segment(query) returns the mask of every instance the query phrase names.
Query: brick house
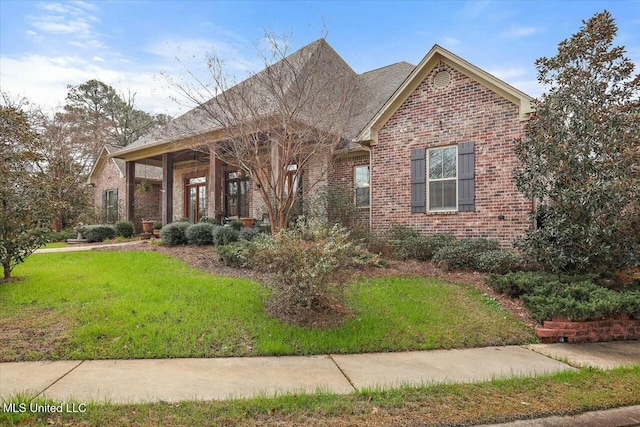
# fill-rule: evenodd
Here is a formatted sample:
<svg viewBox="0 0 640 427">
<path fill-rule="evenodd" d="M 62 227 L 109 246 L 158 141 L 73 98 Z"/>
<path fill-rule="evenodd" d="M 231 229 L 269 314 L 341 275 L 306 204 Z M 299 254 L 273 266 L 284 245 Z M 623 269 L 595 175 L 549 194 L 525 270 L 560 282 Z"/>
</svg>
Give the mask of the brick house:
<svg viewBox="0 0 640 427">
<path fill-rule="evenodd" d="M 112 224 L 118 220 L 125 218 L 125 205 L 124 200 L 126 192 L 125 162 L 112 156 L 121 148 L 107 145 L 102 148 L 98 158 L 86 182 L 94 189 L 94 202 L 96 222 Z M 156 166 L 147 165 L 142 162 L 135 165 L 135 200 L 133 221 L 138 227 L 143 219 L 160 220 L 161 214 L 162 169 Z"/>
<path fill-rule="evenodd" d="M 333 151 L 311 163 L 300 184 L 305 188 L 305 180 L 313 178 L 321 183 L 319 190 L 347 189 L 353 196 L 357 221 L 375 231 L 385 230 L 393 224 L 408 225 L 424 233 L 449 232 L 459 237 L 481 236 L 497 239 L 506 247 L 532 225 L 528 218 L 533 203 L 519 194 L 513 183 L 512 172 L 516 159 L 512 150 L 513 140 L 521 136 L 531 111 L 531 98 L 520 91 L 435 44 L 418 66 L 401 62 L 357 75 L 323 39 L 294 52 L 291 56 L 319 52 L 327 59 L 326 79 L 332 79 L 332 72 L 353 73 L 362 84 L 364 107 L 352 117 L 340 144 Z M 265 210 L 254 183 L 238 175 L 237 169 L 205 150 L 194 148 L 206 146 L 213 150 L 221 138 L 196 108 L 171 122 L 167 127 L 109 155 L 125 162 L 126 217 L 133 217 L 136 201 L 134 171 L 139 163 L 162 167 L 161 220 L 167 223 L 184 216 L 194 221 L 203 216 L 247 217 L 264 218 Z M 312 198 L 312 194 L 304 193 L 303 198 Z"/>
</svg>

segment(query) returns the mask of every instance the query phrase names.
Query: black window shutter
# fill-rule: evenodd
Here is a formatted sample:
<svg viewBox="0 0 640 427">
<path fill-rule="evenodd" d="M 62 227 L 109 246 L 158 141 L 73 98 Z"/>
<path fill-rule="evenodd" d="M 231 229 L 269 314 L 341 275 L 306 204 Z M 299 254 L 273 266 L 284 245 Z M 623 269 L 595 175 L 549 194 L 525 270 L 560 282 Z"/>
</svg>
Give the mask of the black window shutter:
<svg viewBox="0 0 640 427">
<path fill-rule="evenodd" d="M 107 208 L 107 190 L 103 190 L 102 193 L 102 206 L 105 211 Z"/>
<path fill-rule="evenodd" d="M 462 212 L 475 210 L 475 163 L 474 142 L 458 143 L 458 211 Z"/>
<path fill-rule="evenodd" d="M 411 213 L 424 213 L 426 205 L 426 169 L 425 156 L 426 150 L 422 148 L 420 149 L 415 149 L 411 151 Z"/>
<path fill-rule="evenodd" d="M 117 186 L 114 190 L 114 201 L 113 206 L 115 216 L 116 215 L 118 215 L 118 190 Z"/>
</svg>

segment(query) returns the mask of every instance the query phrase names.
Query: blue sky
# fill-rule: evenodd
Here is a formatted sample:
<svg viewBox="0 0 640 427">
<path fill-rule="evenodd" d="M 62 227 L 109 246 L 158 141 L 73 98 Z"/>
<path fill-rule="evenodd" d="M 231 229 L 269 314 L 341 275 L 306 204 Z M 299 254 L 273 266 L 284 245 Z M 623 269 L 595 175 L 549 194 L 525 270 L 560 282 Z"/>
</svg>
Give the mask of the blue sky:
<svg viewBox="0 0 640 427">
<path fill-rule="evenodd" d="M 28 1 L 0 0 L 0 89 L 14 96 L 25 96 L 44 107 L 53 109 L 64 102 L 67 85 L 76 85 L 93 78 L 99 79 L 121 91 L 135 93 L 138 108 L 157 113 L 179 114 L 188 107 L 171 99 L 178 94 L 160 73 L 166 73 L 176 79 L 186 78 L 177 56 L 198 76 L 206 75 L 205 52 L 215 50 L 227 63 L 227 72 L 241 78 L 260 68 L 255 46 L 267 30 L 279 34 L 291 34 L 296 49 L 317 39 L 327 30 L 327 40 L 355 71 L 362 72 L 401 61 L 417 64 L 435 42 L 531 95 L 538 96 L 543 89 L 536 82 L 535 58 L 555 55 L 558 43 L 580 29 L 581 21 L 604 9 L 612 13 L 619 28 L 617 43 L 626 46 L 628 56 L 640 67 L 640 1 L 393 1 L 288 1 L 234 2 L 212 1 Z"/>
</svg>

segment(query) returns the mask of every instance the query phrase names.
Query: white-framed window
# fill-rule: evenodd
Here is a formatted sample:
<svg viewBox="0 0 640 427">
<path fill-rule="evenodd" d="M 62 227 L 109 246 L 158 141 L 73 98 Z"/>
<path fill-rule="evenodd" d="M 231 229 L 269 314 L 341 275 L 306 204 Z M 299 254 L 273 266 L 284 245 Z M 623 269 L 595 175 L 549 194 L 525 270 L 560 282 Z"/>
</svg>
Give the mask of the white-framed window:
<svg viewBox="0 0 640 427">
<path fill-rule="evenodd" d="M 354 166 L 354 173 L 355 207 L 369 207 L 370 203 L 370 169 L 369 165 L 363 165 L 359 166 Z"/>
<path fill-rule="evenodd" d="M 457 180 L 458 174 L 457 167 L 458 161 L 457 150 L 457 146 L 450 146 L 446 147 L 428 149 L 427 160 L 427 189 L 428 211 L 455 211 L 458 209 L 457 202 L 458 198 L 457 185 Z"/>
</svg>

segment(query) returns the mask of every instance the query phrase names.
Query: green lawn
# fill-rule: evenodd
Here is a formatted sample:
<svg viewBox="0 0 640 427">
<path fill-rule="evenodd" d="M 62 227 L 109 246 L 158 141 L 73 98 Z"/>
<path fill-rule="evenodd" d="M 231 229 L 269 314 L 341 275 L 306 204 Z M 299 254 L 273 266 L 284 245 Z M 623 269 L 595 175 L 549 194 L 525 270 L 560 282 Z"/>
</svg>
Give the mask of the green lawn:
<svg viewBox="0 0 640 427">
<path fill-rule="evenodd" d="M 64 248 L 69 246 L 69 244 L 65 242 L 50 242 L 40 248 L 43 249 L 60 248 Z"/>
<path fill-rule="evenodd" d="M 266 314 L 262 306 L 269 293 L 262 285 L 245 279 L 215 276 L 189 267 L 182 262 L 155 252 L 78 252 L 68 253 L 34 254 L 13 271 L 26 279 L 0 285 L 0 330 L 15 330 L 17 324 L 22 329 L 0 349 L 0 360 L 144 358 L 242 356 L 369 352 L 516 344 L 535 341 L 533 332 L 476 290 L 431 278 L 402 278 L 362 279 L 347 288 L 347 303 L 355 315 L 333 329 L 309 329 L 284 324 Z"/>
</svg>

